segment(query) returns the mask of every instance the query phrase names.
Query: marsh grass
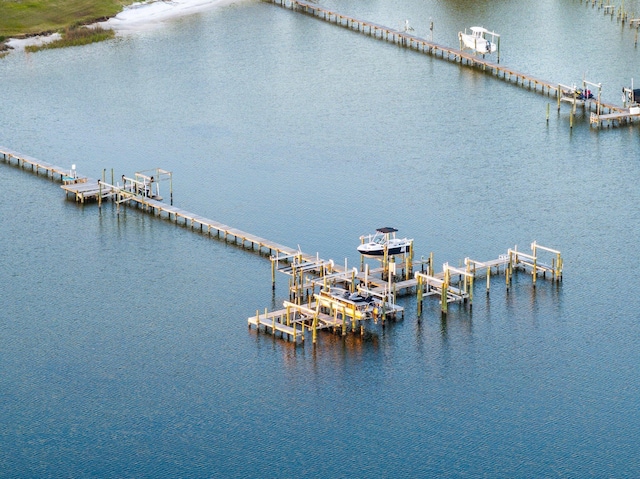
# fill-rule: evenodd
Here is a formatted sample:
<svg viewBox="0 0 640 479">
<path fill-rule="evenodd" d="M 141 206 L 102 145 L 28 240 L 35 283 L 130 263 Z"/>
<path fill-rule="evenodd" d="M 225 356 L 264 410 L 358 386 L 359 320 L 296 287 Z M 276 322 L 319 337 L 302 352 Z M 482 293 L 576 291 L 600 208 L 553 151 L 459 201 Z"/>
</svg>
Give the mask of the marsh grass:
<svg viewBox="0 0 640 479">
<path fill-rule="evenodd" d="M 53 41 L 42 45 L 33 45 L 25 47 L 25 50 L 29 52 L 35 52 L 40 50 L 85 45 L 110 39 L 115 36 L 115 32 L 111 29 L 105 29 L 101 27 L 94 27 L 90 28 L 78 25 L 74 25 L 65 29 L 62 33 L 62 37 L 58 40 Z"/>
<path fill-rule="evenodd" d="M 23 38 L 27 36 L 52 33 L 76 23 L 89 24 L 114 16 L 121 11 L 124 5 L 131 4 L 134 0 L 0 0 L 0 35 L 9 38 Z"/>
</svg>

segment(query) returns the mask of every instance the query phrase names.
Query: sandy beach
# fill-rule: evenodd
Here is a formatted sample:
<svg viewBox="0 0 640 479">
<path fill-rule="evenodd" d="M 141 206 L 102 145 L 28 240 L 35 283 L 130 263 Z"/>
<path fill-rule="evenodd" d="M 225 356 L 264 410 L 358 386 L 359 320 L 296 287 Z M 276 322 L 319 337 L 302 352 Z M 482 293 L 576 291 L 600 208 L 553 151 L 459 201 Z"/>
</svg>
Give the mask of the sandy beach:
<svg viewBox="0 0 640 479">
<path fill-rule="evenodd" d="M 105 28 L 110 28 L 114 30 L 118 33 L 158 27 L 167 21 L 180 17 L 190 15 L 233 3 L 233 0 L 173 0 L 169 1 L 159 0 L 155 0 L 148 2 L 136 3 L 124 8 L 124 10 L 114 17 L 104 22 L 97 24 Z"/>
</svg>

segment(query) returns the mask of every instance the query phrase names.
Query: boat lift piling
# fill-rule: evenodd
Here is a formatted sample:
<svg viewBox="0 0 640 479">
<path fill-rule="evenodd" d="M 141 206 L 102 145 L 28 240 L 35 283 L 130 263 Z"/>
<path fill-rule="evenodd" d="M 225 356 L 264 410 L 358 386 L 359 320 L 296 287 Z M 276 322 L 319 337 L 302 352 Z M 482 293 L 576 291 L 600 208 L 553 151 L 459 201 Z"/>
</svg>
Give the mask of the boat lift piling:
<svg viewBox="0 0 640 479">
<path fill-rule="evenodd" d="M 139 205 L 156 216 L 178 223 L 178 218 L 183 218 L 185 225 L 211 236 L 212 229 L 218 239 L 231 237 L 234 243 L 244 249 L 247 241 L 252 252 L 268 251 L 272 264 L 272 288 L 275 288 L 275 271 L 283 271 L 290 275 L 290 292 L 296 300 L 283 302 L 285 309 L 269 313 L 267 308 L 263 316 L 257 309 L 255 316 L 247 319 L 249 324 L 285 334 L 294 339 L 303 338 L 305 329 L 312 330 L 315 342 L 317 329 L 340 328 L 344 335 L 347 330 L 347 318 L 351 323 L 351 331 L 363 333 L 363 321 L 371 319 L 376 323 L 379 318 L 384 326 L 387 319 L 404 314 L 404 309 L 396 304 L 396 295 L 406 293 L 416 286 L 419 316 L 422 314 L 422 302 L 425 295 L 440 295 L 441 313 L 447 314 L 449 302 L 472 303 L 474 278 L 482 267 L 491 275 L 491 267 L 507 264 L 507 286 L 514 268 L 531 268 L 535 283 L 538 272 L 552 272 L 554 281 L 561 281 L 563 261 L 559 251 L 541 246 L 533 241 L 531 255 L 520 253 L 515 248 L 496 260 L 482 263 L 465 260 L 466 270 L 443 265 L 443 273 L 433 274 L 433 252 L 427 261 L 420 259 L 421 271 L 413 273 L 415 278 L 398 282 L 397 267 L 404 265 L 410 273 L 413 266 L 413 239 L 403 254 L 405 260 L 400 266 L 395 260 L 397 255 L 389 255 L 388 273 L 384 280 L 380 277 L 381 270 L 371 271 L 367 263 L 364 275 L 359 274 L 356 268 L 349 270 L 346 258 L 344 269 L 320 258 L 318 254 L 314 257 L 281 245 L 163 203 L 142 194 L 130 181 L 118 186 L 105 181 L 89 180 L 77 175 L 69 176 L 67 170 L 0 149 L 0 158 L 7 163 L 17 161 L 17 167 L 31 166 L 34 173 L 43 168 L 52 177 L 59 175 L 66 193 L 75 193 L 76 200 L 114 198 L 117 205 L 130 202 Z M 540 251 L 554 255 L 549 266 L 539 262 Z M 331 294 L 334 283 L 345 284 L 344 295 Z M 463 279 L 461 288 L 451 284 L 451 272 Z M 144 179 L 152 176 L 143 174 L 133 179 L 136 186 L 144 185 Z M 150 184 L 141 192 L 149 194 L 153 191 Z M 288 268 L 280 268 L 280 262 L 289 262 Z M 323 286 L 319 294 L 314 291 L 317 285 Z M 309 302 L 303 305 L 304 292 Z M 327 308 L 331 315 L 324 313 L 321 308 Z M 106 168 L 101 177 L 106 181 Z M 425 263 L 428 270 L 424 274 Z"/>
<path fill-rule="evenodd" d="M 602 83 L 595 83 L 582 79 L 582 88 L 578 89 L 575 85 L 571 86 L 558 84 L 557 90 L 557 109 L 560 110 L 561 102 L 566 102 L 571 104 L 570 119 L 570 128 L 573 128 L 574 119 L 577 105 L 581 104 L 584 110 L 588 103 L 590 110 L 595 102 L 596 112 L 595 114 L 599 119 L 602 106 L 601 97 Z M 597 91 L 597 95 L 595 99 L 589 88 L 589 86 L 593 88 Z M 549 116 L 547 107 L 547 122 Z"/>
<path fill-rule="evenodd" d="M 468 258 L 464 260 L 465 269 L 456 268 L 444 263 L 442 272 L 434 275 L 432 270 L 415 272 L 417 304 L 417 315 L 421 317 L 424 296 L 438 295 L 440 299 L 441 313 L 446 316 L 449 302 L 460 302 L 472 308 L 474 281 L 483 271 L 486 276 L 486 293 L 489 294 L 491 275 L 500 273 L 500 268 L 504 267 L 506 292 L 510 291 L 515 270 L 531 271 L 534 289 L 539 273 L 546 279 L 546 273 L 550 273 L 553 282 L 561 282 L 563 262 L 560 251 L 539 245 L 535 240 L 531 245 L 531 254 L 519 251 L 516 245 L 513 249 L 509 248 L 506 254 L 501 254 L 497 259 L 481 262 Z M 548 253 L 552 255 L 550 264 L 542 262 L 540 257 L 541 253 Z M 459 281 L 455 287 L 452 283 L 452 274 L 458 275 Z"/>
</svg>

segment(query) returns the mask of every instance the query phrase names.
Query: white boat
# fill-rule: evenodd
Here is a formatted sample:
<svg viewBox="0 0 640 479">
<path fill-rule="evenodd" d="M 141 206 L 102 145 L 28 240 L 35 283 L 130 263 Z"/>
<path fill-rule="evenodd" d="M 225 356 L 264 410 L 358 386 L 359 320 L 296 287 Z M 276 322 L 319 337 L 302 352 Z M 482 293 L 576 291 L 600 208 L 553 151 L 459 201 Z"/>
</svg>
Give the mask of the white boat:
<svg viewBox="0 0 640 479">
<path fill-rule="evenodd" d="M 627 88 L 623 87 L 622 92 L 623 92 L 622 99 L 625 106 L 628 106 L 630 115 L 640 115 L 640 89 L 634 89 L 633 80 L 632 78 L 631 84 L 631 88 Z"/>
<path fill-rule="evenodd" d="M 485 54 L 494 53 L 497 49 L 497 42 L 496 38 L 500 36 L 494 32 L 491 32 L 482 27 L 475 26 L 470 28 L 470 32 L 469 34 L 465 28 L 465 32 L 459 32 L 459 38 L 464 47 L 473 50 L 478 53 Z M 491 39 L 487 38 L 490 34 Z"/>
<path fill-rule="evenodd" d="M 395 255 L 409 252 L 413 239 L 403 238 L 402 239 L 396 238 L 395 233 L 399 230 L 389 227 L 377 228 L 375 234 L 366 235 L 360 237 L 362 244 L 357 247 L 358 252 L 363 255 L 375 257 L 384 256 L 386 250 L 386 255 Z"/>
</svg>

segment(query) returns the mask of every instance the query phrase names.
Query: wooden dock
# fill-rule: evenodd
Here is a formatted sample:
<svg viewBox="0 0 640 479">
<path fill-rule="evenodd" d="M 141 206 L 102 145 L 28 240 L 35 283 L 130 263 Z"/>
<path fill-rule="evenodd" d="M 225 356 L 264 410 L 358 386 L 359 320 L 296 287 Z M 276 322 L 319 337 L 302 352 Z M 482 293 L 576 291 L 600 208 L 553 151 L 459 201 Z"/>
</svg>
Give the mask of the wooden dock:
<svg viewBox="0 0 640 479">
<path fill-rule="evenodd" d="M 421 315 L 424 296 L 437 295 L 440 299 L 442 314 L 447 314 L 448 303 L 457 302 L 471 305 L 473 300 L 473 280 L 480 274 L 486 274 L 488 293 L 491 274 L 499 274 L 502 266 L 508 290 L 515 270 L 520 269 L 530 271 L 535 287 L 537 276 L 549 274 L 554 281 L 561 281 L 563 264 L 560 252 L 540 245 L 533 241 L 531 254 L 512 249 L 497 259 L 483 262 L 465 259 L 465 269 L 452 267 L 445 263 L 442 272 L 434 273 L 432 253 L 427 260 L 413 261 L 413 243 L 407 252 L 396 255 L 383 255 L 382 267 L 370 269 L 362 260 L 361 270 L 349 268 L 345 259 L 344 266 L 302 252 L 162 202 L 146 184 L 135 185 L 135 181 L 126 180 L 123 185 L 108 184 L 103 180 L 94 180 L 45 162 L 0 147 L 0 156 L 5 162 L 24 169 L 30 168 L 36 175 L 43 171 L 53 179 L 59 179 L 67 195 L 72 194 L 77 202 L 97 201 L 100 208 L 103 200 L 110 200 L 116 203 L 119 212 L 120 204 L 132 204 L 153 215 L 220 239 L 261 254 L 269 254 L 272 264 L 272 284 L 275 289 L 275 272 L 280 271 L 291 276 L 289 287 L 291 301 L 284 301 L 284 309 L 248 317 L 248 324 L 275 333 L 279 332 L 295 340 L 304 337 L 304 330 L 312 331 L 315 344 L 317 330 L 332 328 L 345 334 L 348 330 L 364 332 L 364 322 L 368 320 L 381 321 L 404 314 L 404 309 L 396 304 L 396 294 L 407 294 L 415 288 L 418 302 L 418 314 Z M 543 263 L 539 257 L 541 251 L 553 256 L 550 263 Z M 420 271 L 412 271 L 416 265 L 422 266 Z"/>
<path fill-rule="evenodd" d="M 106 199 L 112 199 L 119 208 L 122 203 L 131 203 L 155 216 L 169 220 L 177 224 L 181 224 L 192 229 L 237 245 L 260 253 L 272 255 L 276 254 L 285 255 L 302 254 L 292 248 L 291 248 L 202 216 L 163 202 L 145 195 L 117 185 L 112 185 L 98 180 L 86 183 L 62 185 L 67 194 L 75 195 L 76 201 L 81 202 L 89 200 L 96 200 L 100 203 Z M 311 258 L 310 255 L 303 254 L 304 258 Z"/>
<path fill-rule="evenodd" d="M 305 330 L 311 331 L 313 344 L 317 342 L 317 330 L 331 329 L 345 336 L 348 330 L 364 334 L 364 323 L 368 320 L 381 321 L 383 325 L 388 318 L 395 318 L 404 313 L 404 309 L 393 303 L 384 302 L 376 303 L 376 307 L 361 306 L 347 299 L 331 294 L 332 288 L 328 288 L 313 296 L 314 300 L 305 305 L 287 301 L 283 302 L 284 309 L 269 312 L 266 308 L 263 314 L 256 310 L 256 315 L 248 318 L 248 327 L 254 326 L 259 332 L 261 325 L 265 331 L 275 334 L 279 332 L 294 341 L 298 339 L 305 340 Z"/>
<path fill-rule="evenodd" d="M 549 96 L 552 94 L 558 98 L 560 94 L 560 88 L 558 83 L 547 81 L 488 60 L 481 56 L 466 52 L 461 49 L 452 48 L 417 36 L 405 31 L 402 31 L 342 14 L 302 0 L 263 0 L 290 10 L 303 13 L 356 32 L 382 40 L 396 44 L 402 47 L 477 69 L 503 80 Z M 587 102 L 587 107 L 596 110 L 601 113 L 623 113 L 625 109 L 614 105 L 598 101 Z"/>
<path fill-rule="evenodd" d="M 12 164 L 24 169 L 29 169 L 37 175 L 44 174 L 65 184 L 72 184 L 83 183 L 90 180 L 86 177 L 76 174 L 73 166 L 67 169 L 21 154 L 7 148 L 0 146 L 0 155 L 3 161 L 9 164 Z"/>
<path fill-rule="evenodd" d="M 330 269 L 309 267 L 300 270 L 310 274 L 316 274 L 318 278 L 306 280 L 303 287 L 291 288 L 293 301 L 284 301 L 284 309 L 269 312 L 266 308 L 263 315 L 256 310 L 256 315 L 248 318 L 248 325 L 274 334 L 278 332 L 294 341 L 304 338 L 304 330 L 313 331 L 313 344 L 317 339 L 317 330 L 333 328 L 334 332 L 341 331 L 344 336 L 349 329 L 354 332 L 364 333 L 364 323 L 368 320 L 381 321 L 384 327 L 386 318 L 404 314 L 404 309 L 395 303 L 396 293 L 400 291 L 408 292 L 412 287 L 416 291 L 418 316 L 422 315 L 423 302 L 426 296 L 436 296 L 439 300 L 442 315 L 447 315 L 449 303 L 461 303 L 472 307 L 474 286 L 474 280 L 482 275 L 486 276 L 486 291 L 488 295 L 492 275 L 504 274 L 507 292 L 511 287 L 513 277 L 517 269 L 531 274 L 534 288 L 539 276 L 558 282 L 562 279 L 563 262 L 559 251 L 542 246 L 534 241 L 531 245 L 531 254 L 520 251 L 515 247 L 496 259 L 482 262 L 465 257 L 465 268 L 457 268 L 445 263 L 442 272 L 434 274 L 431 260 L 427 270 L 415 271 L 413 279 L 402 279 L 403 275 L 398 276 L 392 275 L 385 280 L 378 275 L 386 270 L 381 268 L 363 273 L 356 273 L 345 266 L 340 273 L 332 273 Z M 380 298 L 375 309 L 350 300 L 352 294 L 361 298 L 374 295 Z M 280 270 L 296 278 L 296 267 L 295 260 L 291 266 Z M 303 296 L 302 291 L 311 289 L 312 293 Z M 545 254 L 552 259 L 547 262 L 542 261 Z M 314 292 L 317 285 L 321 288 L 319 293 Z M 327 263 L 319 259 L 316 264 Z M 347 294 L 334 294 L 336 290 Z M 309 304 L 302 304 L 306 298 Z"/>
<path fill-rule="evenodd" d="M 590 116 L 590 125 L 603 126 L 605 125 L 610 126 L 622 125 L 632 123 L 636 118 L 640 118 L 640 113 L 631 113 L 631 109 L 625 109 L 617 112 L 600 115 L 592 112 Z"/>
<path fill-rule="evenodd" d="M 67 196 L 72 195 L 78 203 L 97 201 L 100 205 L 103 200 L 112 199 L 116 201 L 119 209 L 120 204 L 129 202 L 156 216 L 170 220 L 177 224 L 182 224 L 192 229 L 259 253 L 273 255 L 299 255 L 306 260 L 310 260 L 314 257 L 294 249 L 238 229 L 160 201 L 105 182 L 81 175 L 74 175 L 71 169 L 66 169 L 14 151 L 4 147 L 0 147 L 0 159 L 6 163 L 32 172 L 37 175 L 46 175 L 52 179 L 61 182 Z"/>
</svg>

